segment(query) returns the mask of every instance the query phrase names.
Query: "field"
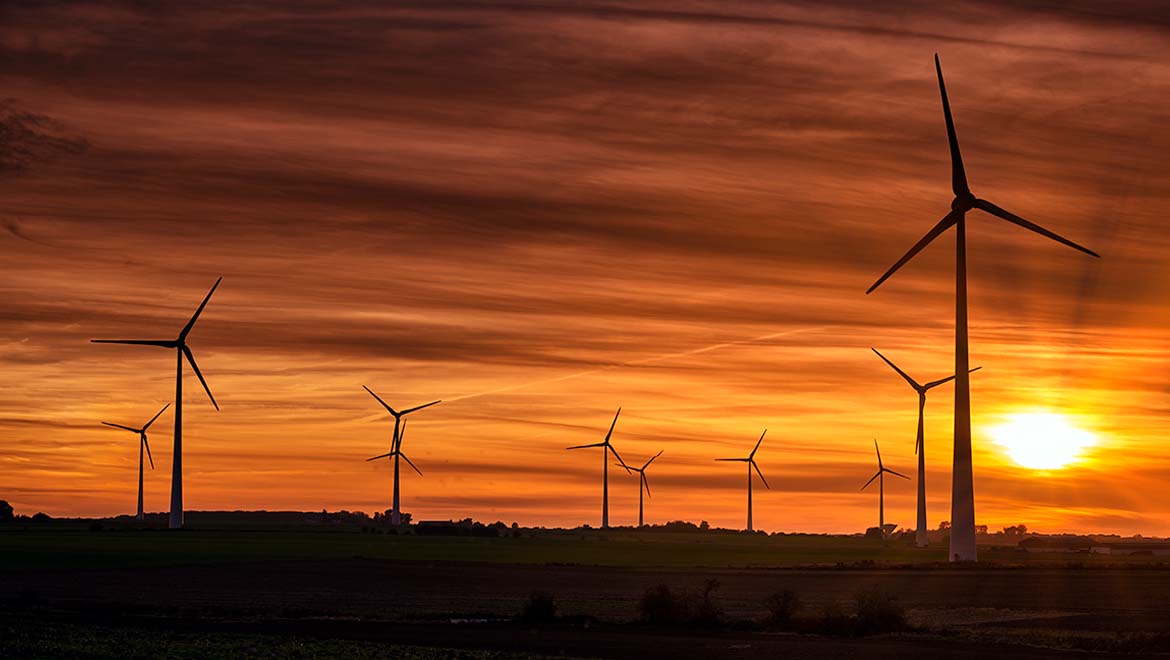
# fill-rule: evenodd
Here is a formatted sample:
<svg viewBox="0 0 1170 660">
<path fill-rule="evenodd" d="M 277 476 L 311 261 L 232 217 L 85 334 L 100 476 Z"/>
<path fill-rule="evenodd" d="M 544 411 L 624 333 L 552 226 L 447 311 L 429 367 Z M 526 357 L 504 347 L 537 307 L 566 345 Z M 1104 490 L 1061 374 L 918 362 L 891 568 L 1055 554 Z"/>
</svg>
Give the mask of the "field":
<svg viewBox="0 0 1170 660">
<path fill-rule="evenodd" d="M 428 537 L 364 534 L 357 531 L 250 530 L 156 531 L 59 528 L 0 531 L 0 602 L 10 626 L 0 629 L 0 657 L 130 657 L 131 648 L 142 657 L 451 657 L 457 647 L 470 659 L 480 652 L 541 654 L 606 657 L 882 657 L 911 653 L 921 657 L 976 657 L 1006 643 L 1015 657 L 1045 657 L 1065 649 L 1127 653 L 1170 650 L 1170 566 L 1153 557 L 1114 558 L 1063 554 L 1030 554 L 1010 548 L 985 548 L 978 568 L 946 565 L 944 548 L 920 550 L 898 543 L 847 537 L 787 536 L 619 531 L 539 531 L 517 538 Z M 888 593 L 904 611 L 909 627 L 896 633 L 863 638 L 768 633 L 760 628 L 767 596 L 785 590 L 797 594 L 809 616 L 851 611 L 859 593 Z M 644 592 L 655 585 L 695 590 L 713 579 L 724 625 L 712 630 L 659 630 L 635 624 Z M 552 594 L 562 618 L 533 630 L 511 621 L 535 590 Z M 150 650 L 157 636 L 169 636 L 168 656 Z M 64 640 L 92 640 L 71 650 Z"/>
</svg>

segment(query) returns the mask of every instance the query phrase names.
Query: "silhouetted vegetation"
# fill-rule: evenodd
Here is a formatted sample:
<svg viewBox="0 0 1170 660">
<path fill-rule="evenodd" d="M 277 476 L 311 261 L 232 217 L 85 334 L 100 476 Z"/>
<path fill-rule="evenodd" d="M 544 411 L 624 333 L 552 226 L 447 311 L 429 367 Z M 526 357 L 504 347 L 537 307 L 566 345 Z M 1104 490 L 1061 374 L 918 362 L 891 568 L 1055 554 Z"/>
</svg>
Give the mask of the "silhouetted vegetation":
<svg viewBox="0 0 1170 660">
<path fill-rule="evenodd" d="M 677 592 L 673 591 L 664 583 L 648 588 L 639 603 L 640 620 L 644 623 L 659 626 L 680 626 L 716 628 L 723 624 L 723 610 L 714 596 L 720 584 L 715 580 L 707 580 L 700 590 L 685 589 Z"/>
<path fill-rule="evenodd" d="M 547 591 L 539 590 L 532 592 L 522 607 L 518 617 L 519 621 L 530 624 L 552 623 L 556 620 L 557 608 L 553 594 Z"/>
<path fill-rule="evenodd" d="M 768 616 L 764 623 L 769 627 L 779 629 L 786 629 L 792 626 L 795 618 L 803 608 L 803 603 L 796 593 L 788 589 L 771 594 L 763 602 L 768 611 Z"/>
</svg>

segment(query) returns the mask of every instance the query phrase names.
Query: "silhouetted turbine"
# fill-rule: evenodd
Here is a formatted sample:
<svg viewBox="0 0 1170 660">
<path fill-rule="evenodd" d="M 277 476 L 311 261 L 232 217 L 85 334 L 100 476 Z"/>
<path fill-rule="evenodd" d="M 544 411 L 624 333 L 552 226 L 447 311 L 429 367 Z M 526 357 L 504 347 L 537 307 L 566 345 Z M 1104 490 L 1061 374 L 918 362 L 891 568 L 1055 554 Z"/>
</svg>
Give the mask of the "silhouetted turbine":
<svg viewBox="0 0 1170 660">
<path fill-rule="evenodd" d="M 645 472 L 649 465 L 664 452 L 662 450 L 652 457 L 640 468 L 618 464 L 626 468 L 628 472 L 634 472 L 639 474 L 639 510 L 638 527 L 644 526 L 643 488 L 645 491 L 645 496 L 650 497 L 648 481 Z"/>
<path fill-rule="evenodd" d="M 603 479 L 602 528 L 608 528 L 608 456 L 611 451 L 621 465 L 629 473 L 631 469 L 627 466 L 611 443 L 611 437 L 622 408 L 619 407 L 603 442 L 591 444 L 568 447 L 567 450 L 601 447 L 603 448 Z"/>
<path fill-rule="evenodd" d="M 182 478 L 182 403 L 183 361 L 185 357 L 218 412 L 219 407 L 199 369 L 185 340 L 222 279 L 220 276 L 186 325 L 184 326 L 175 340 L 90 340 L 94 343 L 108 343 L 153 346 L 175 349 L 177 358 L 174 435 L 173 441 L 171 506 L 168 526 L 173 529 L 181 528 L 184 524 Z"/>
<path fill-rule="evenodd" d="M 953 199 L 950 212 L 867 290 L 868 295 L 935 239 L 952 226 L 956 227 L 956 298 L 954 450 L 952 478 L 952 507 L 950 545 L 950 561 L 975 561 L 977 557 L 975 539 L 975 522 L 971 441 L 966 273 L 966 243 L 965 222 L 967 211 L 978 209 L 1095 257 L 1100 256 L 1084 247 L 973 195 L 967 181 L 937 53 L 935 61 L 951 156 Z"/>
<path fill-rule="evenodd" d="M 400 456 L 410 462 L 400 451 L 401 438 L 400 431 L 401 425 L 404 425 L 403 417 L 410 413 L 441 403 L 441 399 L 432 402 L 399 411 L 393 408 L 367 387 L 363 385 L 364 389 L 380 403 L 395 419 L 395 424 L 392 439 L 391 452 L 375 458 L 388 457 L 394 457 L 393 472 L 393 489 L 391 525 L 399 525 L 401 521 L 400 506 L 399 465 L 398 460 Z M 412 469 L 419 470 L 411 463 Z"/>
<path fill-rule="evenodd" d="M 108 422 L 101 422 L 105 425 L 138 433 L 140 441 L 139 446 L 140 451 L 138 477 L 137 520 L 142 521 L 144 517 L 143 474 L 143 449 L 145 448 L 146 456 L 149 460 L 152 471 L 154 467 L 147 438 L 147 430 L 162 413 L 169 407 L 169 403 L 141 428 L 136 428 Z"/>
<path fill-rule="evenodd" d="M 916 543 L 918 547 L 928 547 L 927 529 L 924 448 L 924 410 L 926 399 L 926 393 L 931 389 L 955 379 L 954 375 L 921 385 L 904 372 L 875 348 L 870 349 L 900 375 L 918 394 L 919 400 L 917 434 L 915 449 L 918 459 L 917 506 L 917 518 Z M 969 373 L 973 373 L 982 367 L 972 368 Z"/>
<path fill-rule="evenodd" d="M 860 490 L 865 490 L 876 478 L 879 482 L 879 528 L 882 539 L 886 539 L 886 533 L 884 523 L 884 473 L 889 473 L 902 478 L 909 480 L 909 477 L 890 469 L 884 467 L 876 439 L 874 441 L 877 454 L 878 466 L 878 470 L 870 480 L 865 483 Z"/>
<path fill-rule="evenodd" d="M 766 433 L 765 429 L 749 456 L 745 458 L 726 458 L 714 459 L 717 461 L 726 461 L 745 462 L 748 464 L 747 469 L 747 531 L 753 531 L 753 504 L 752 500 L 753 486 L 753 479 L 752 472 L 753 467 L 766 488 L 771 489 L 755 461 L 754 457 L 759 448 Z"/>
</svg>

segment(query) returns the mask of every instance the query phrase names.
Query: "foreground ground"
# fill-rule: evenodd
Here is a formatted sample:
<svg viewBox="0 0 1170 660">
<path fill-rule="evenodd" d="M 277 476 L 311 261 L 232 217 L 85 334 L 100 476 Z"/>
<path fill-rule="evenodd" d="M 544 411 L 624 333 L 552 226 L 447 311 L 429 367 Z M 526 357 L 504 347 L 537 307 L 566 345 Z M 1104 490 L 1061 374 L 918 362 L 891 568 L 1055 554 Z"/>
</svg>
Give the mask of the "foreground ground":
<svg viewBox="0 0 1170 660">
<path fill-rule="evenodd" d="M 731 536 L 706 534 L 562 533 L 510 539 L 400 537 L 349 532 L 239 531 L 96 531 L 60 529 L 0 532 L 0 604 L 6 625 L 0 627 L 0 657 L 59 658 L 167 657 L 300 658 L 524 657 L 520 653 L 612 658 L 761 657 L 984 657 L 990 653 L 1045 659 L 1068 649 L 1121 653 L 1170 651 L 1170 567 L 1147 557 L 1121 563 L 1085 556 L 1029 555 L 1007 550 L 984 552 L 989 561 L 976 568 L 939 564 L 941 551 L 843 538 Z M 808 613 L 850 609 L 858 592 L 877 591 L 897 597 L 914 629 L 865 639 L 767 633 L 755 624 L 765 616 L 764 598 L 783 589 L 797 593 Z M 728 625 L 716 631 L 650 629 L 636 624 L 639 600 L 648 587 L 695 588 L 712 579 Z M 532 627 L 509 622 L 536 589 L 553 594 L 565 622 Z"/>
</svg>

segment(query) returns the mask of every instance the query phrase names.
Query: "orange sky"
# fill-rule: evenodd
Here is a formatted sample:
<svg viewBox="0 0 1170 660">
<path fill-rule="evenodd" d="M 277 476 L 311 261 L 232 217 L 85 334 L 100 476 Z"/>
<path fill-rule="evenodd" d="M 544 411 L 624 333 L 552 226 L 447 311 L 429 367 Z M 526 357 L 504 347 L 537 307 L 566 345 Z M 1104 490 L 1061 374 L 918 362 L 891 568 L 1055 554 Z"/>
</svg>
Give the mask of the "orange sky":
<svg viewBox="0 0 1170 660">
<path fill-rule="evenodd" d="M 89 345 L 90 337 L 173 337 L 218 275 L 225 279 L 189 340 L 223 411 L 216 414 L 190 375 L 185 385 L 186 499 L 188 509 L 388 509 L 390 464 L 362 462 L 386 450 L 392 421 L 360 387 L 366 384 L 396 406 L 447 400 L 413 418 L 405 449 L 427 476 L 404 476 L 404 509 L 423 519 L 461 517 L 558 526 L 599 522 L 599 456 L 562 448 L 600 440 L 617 406 L 625 407 L 613 441 L 631 463 L 666 450 L 650 471 L 649 522 L 679 519 L 743 526 L 743 471 L 711 459 L 744 454 L 766 426 L 759 462 L 774 489 L 755 493 L 757 528 L 855 532 L 876 523 L 876 493 L 857 491 L 873 471 L 872 438 L 880 438 L 888 466 L 912 473 L 915 395 L 867 349 L 876 346 L 922 381 L 951 374 L 954 246 L 950 233 L 870 297 L 863 290 L 949 209 L 949 167 L 931 55 L 940 51 L 972 188 L 995 202 L 1101 252 L 1099 262 L 980 214 L 969 223 L 972 363 L 985 367 L 972 381 L 977 520 L 994 528 L 1021 522 L 1040 530 L 1170 534 L 1167 347 L 1167 197 L 1170 28 L 1156 5 L 1106 17 L 1092 4 L 967 3 L 944 11 L 920 2 L 882 13 L 846 0 L 827 3 L 402 3 L 348 3 L 342 12 L 312 2 L 154 8 L 108 3 L 0 8 L 0 220 L 0 495 L 23 513 L 106 515 L 133 511 L 137 470 L 135 440 L 98 422 L 141 423 L 173 396 L 173 354 L 162 350 Z M 1009 413 L 1039 409 L 1065 413 L 1101 439 L 1080 464 L 1056 473 L 1017 468 L 985 432 Z M 940 387 L 926 408 L 930 524 L 949 518 L 951 389 Z M 151 434 L 159 469 L 147 475 L 147 510 L 165 510 L 169 498 L 170 412 Z M 612 523 L 636 521 L 637 480 L 611 473 Z M 914 485 L 888 482 L 886 521 L 913 525 Z"/>
</svg>

